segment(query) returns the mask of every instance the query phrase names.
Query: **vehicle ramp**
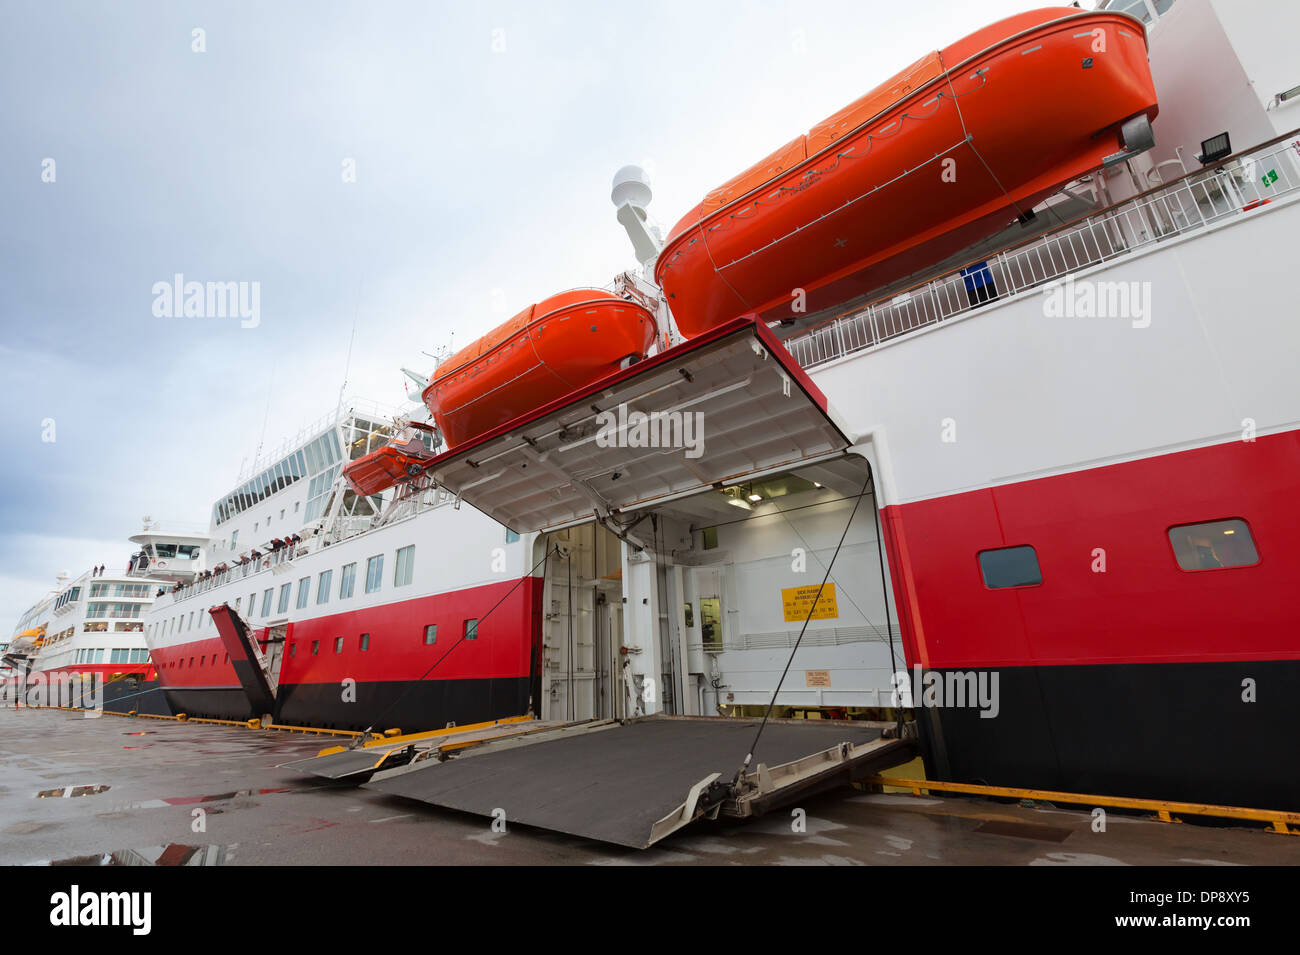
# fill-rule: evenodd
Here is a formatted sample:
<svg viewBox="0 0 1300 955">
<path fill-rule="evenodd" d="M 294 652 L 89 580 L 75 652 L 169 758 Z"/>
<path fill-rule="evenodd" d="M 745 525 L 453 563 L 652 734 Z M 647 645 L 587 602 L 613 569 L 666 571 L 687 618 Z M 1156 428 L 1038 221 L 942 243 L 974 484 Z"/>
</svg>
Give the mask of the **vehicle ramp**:
<svg viewBox="0 0 1300 955">
<path fill-rule="evenodd" d="M 854 721 L 769 720 L 755 754 L 755 769 L 734 786 L 735 776 L 760 724 L 758 719 L 653 716 L 621 723 L 583 724 L 477 747 L 458 758 L 412 765 L 375 776 L 365 788 L 487 817 L 504 810 L 507 824 L 523 824 L 634 848 L 645 848 L 702 816 L 753 817 L 797 798 L 858 779 L 910 760 L 915 753 L 913 741 L 882 738 L 882 724 Z"/>
</svg>

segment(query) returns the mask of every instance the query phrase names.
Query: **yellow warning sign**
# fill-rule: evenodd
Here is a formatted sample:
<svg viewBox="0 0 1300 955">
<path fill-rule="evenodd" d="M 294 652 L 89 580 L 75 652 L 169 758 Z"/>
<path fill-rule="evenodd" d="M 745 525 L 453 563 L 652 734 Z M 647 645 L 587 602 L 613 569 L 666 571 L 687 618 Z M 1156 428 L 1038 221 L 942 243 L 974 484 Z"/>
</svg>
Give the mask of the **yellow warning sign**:
<svg viewBox="0 0 1300 955">
<path fill-rule="evenodd" d="M 821 590 L 821 597 L 817 599 L 818 585 L 782 589 L 782 597 L 785 622 L 800 622 L 809 618 L 809 610 L 815 599 L 817 602 L 810 620 L 838 618 L 834 583 L 827 582 Z"/>
<path fill-rule="evenodd" d="M 831 682 L 830 674 L 828 670 L 805 670 L 806 687 L 831 687 Z"/>
</svg>

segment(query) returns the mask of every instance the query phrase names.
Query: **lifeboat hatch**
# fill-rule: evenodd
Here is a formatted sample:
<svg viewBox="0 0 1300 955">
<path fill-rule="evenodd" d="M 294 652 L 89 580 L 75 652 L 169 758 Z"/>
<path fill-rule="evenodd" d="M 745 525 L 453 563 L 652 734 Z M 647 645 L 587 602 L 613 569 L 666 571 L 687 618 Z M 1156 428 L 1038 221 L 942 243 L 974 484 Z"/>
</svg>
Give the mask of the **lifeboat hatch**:
<svg viewBox="0 0 1300 955">
<path fill-rule="evenodd" d="M 825 789 L 841 786 L 911 760 L 916 755 L 913 740 L 883 738 L 881 725 L 862 721 L 771 720 L 755 753 L 754 770 L 734 784 L 736 772 L 754 738 L 759 721 L 711 717 L 681 717 L 657 715 L 622 722 L 600 721 L 571 724 L 536 736 L 482 744 L 453 759 L 419 762 L 375 775 L 364 788 L 499 820 L 508 825 L 526 825 L 641 850 L 701 818 L 750 818 Z"/>
<path fill-rule="evenodd" d="M 644 509 L 740 480 L 840 456 L 852 443 L 821 392 L 768 329 L 749 316 L 728 323 L 517 418 L 430 461 L 426 474 L 438 484 L 516 532 L 545 531 Z"/>
</svg>

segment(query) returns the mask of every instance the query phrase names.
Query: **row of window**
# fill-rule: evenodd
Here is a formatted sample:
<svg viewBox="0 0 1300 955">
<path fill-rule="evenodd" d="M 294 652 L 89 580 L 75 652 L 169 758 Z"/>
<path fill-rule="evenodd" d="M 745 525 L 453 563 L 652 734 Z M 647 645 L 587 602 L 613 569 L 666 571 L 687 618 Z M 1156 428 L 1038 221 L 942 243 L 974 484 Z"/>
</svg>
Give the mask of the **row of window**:
<svg viewBox="0 0 1300 955">
<path fill-rule="evenodd" d="M 208 660 L 206 656 L 190 657 L 188 663 L 189 668 L 208 666 Z M 186 662 L 183 657 L 182 659 L 168 662 L 162 667 L 165 669 L 182 669 L 186 667 Z M 217 666 L 217 654 L 212 654 L 210 666 Z M 224 654 L 224 663 L 229 663 L 229 653 Z"/>
<path fill-rule="evenodd" d="M 332 428 L 301 449 L 291 454 L 246 483 L 214 507 L 214 523 L 219 525 L 300 479 L 309 475 L 316 474 L 326 467 L 337 463 L 342 458 L 336 433 Z"/>
<path fill-rule="evenodd" d="M 1216 570 L 1255 565 L 1260 559 L 1248 524 L 1243 519 L 1233 519 L 1178 525 L 1169 528 L 1167 534 L 1178 567 L 1185 572 Z M 991 589 L 1038 586 L 1043 580 L 1035 549 L 1028 544 L 980 551 L 977 555 L 985 586 Z"/>
<path fill-rule="evenodd" d="M 143 648 L 97 648 L 86 648 L 75 651 L 74 664 L 101 664 L 106 663 L 117 664 L 148 663 L 148 650 Z"/>
<path fill-rule="evenodd" d="M 468 618 L 463 621 L 462 634 L 465 640 L 477 640 L 478 634 L 479 618 Z M 437 624 L 429 624 L 424 629 L 422 635 L 424 645 L 431 646 L 436 644 L 437 634 Z M 365 652 L 370 649 L 371 635 L 363 632 L 359 636 L 357 645 L 360 652 Z M 188 663 L 191 668 L 209 665 L 206 656 L 190 657 Z M 346 638 L 336 637 L 334 641 L 334 653 L 341 654 L 344 650 Z M 183 659 L 165 664 L 165 669 L 186 668 L 186 661 Z M 312 640 L 311 645 L 311 656 L 318 656 L 320 651 L 320 640 Z M 297 642 L 290 642 L 287 655 L 291 658 L 296 656 Z M 210 665 L 217 665 L 217 654 L 212 654 Z M 225 654 L 224 662 L 229 663 L 229 655 Z"/>
<path fill-rule="evenodd" d="M 115 597 L 144 598 L 150 596 L 150 584 L 120 583 L 93 583 L 91 587 L 89 597 L 92 599 L 111 596 Z"/>
<path fill-rule="evenodd" d="M 477 639 L 479 622 L 478 618 L 466 618 L 462 623 L 462 637 L 468 641 Z M 430 624 L 425 627 L 422 634 L 423 644 L 427 646 L 435 645 L 437 637 L 437 624 Z M 360 633 L 357 643 L 358 650 L 362 652 L 368 651 L 370 647 L 371 635 L 367 633 Z M 345 643 L 345 638 L 340 636 L 334 639 L 334 652 L 339 655 L 344 651 Z M 312 640 L 310 654 L 314 656 L 319 655 L 321 640 Z M 288 651 L 291 658 L 296 656 L 297 643 L 292 641 L 289 645 Z"/>
<path fill-rule="evenodd" d="M 81 586 L 75 586 L 60 594 L 56 601 L 53 609 L 58 610 L 67 604 L 78 600 L 81 590 Z"/>
<path fill-rule="evenodd" d="M 288 612 L 293 593 L 294 582 L 281 585 L 277 596 L 273 587 L 263 590 L 259 615 L 264 618 L 271 616 L 273 603 L 278 616 Z M 409 586 L 413 580 L 415 545 L 409 545 L 396 551 L 393 579 L 393 587 Z M 366 560 L 365 593 L 374 593 L 382 590 L 385 555 L 379 553 Z M 357 565 L 354 561 L 341 567 L 337 599 L 344 600 L 353 597 L 356 583 Z M 314 593 L 316 605 L 328 604 L 333 593 L 333 568 L 321 572 L 317 577 Z M 187 619 L 185 613 L 163 621 L 160 636 L 195 628 L 195 613 L 191 612 Z M 304 577 L 297 580 L 296 609 L 306 609 L 311 601 L 313 590 L 311 577 Z M 248 617 L 253 617 L 257 610 L 257 594 L 249 594 Z M 243 597 L 235 599 L 235 609 L 240 611 Z M 203 625 L 204 614 L 199 611 L 199 626 Z"/>
<path fill-rule="evenodd" d="M 87 606 L 86 617 L 91 618 L 135 618 L 141 615 L 143 605 L 117 602 L 90 602 Z"/>
<path fill-rule="evenodd" d="M 414 544 L 396 550 L 393 587 L 407 586 L 413 582 L 414 556 Z M 381 554 L 367 558 L 364 591 L 368 594 L 382 590 L 384 559 L 385 555 Z M 354 561 L 341 567 L 337 599 L 342 600 L 352 598 L 355 589 L 357 565 Z M 316 605 L 328 604 L 332 595 L 333 569 L 328 569 L 318 574 L 314 590 Z M 311 577 L 302 577 L 297 582 L 296 609 L 306 609 L 312 598 L 313 587 Z M 293 584 L 286 583 L 280 587 L 276 612 L 280 614 L 287 612 Z M 270 616 L 273 587 L 263 591 L 261 616 Z M 252 605 L 250 598 L 250 614 Z"/>
</svg>

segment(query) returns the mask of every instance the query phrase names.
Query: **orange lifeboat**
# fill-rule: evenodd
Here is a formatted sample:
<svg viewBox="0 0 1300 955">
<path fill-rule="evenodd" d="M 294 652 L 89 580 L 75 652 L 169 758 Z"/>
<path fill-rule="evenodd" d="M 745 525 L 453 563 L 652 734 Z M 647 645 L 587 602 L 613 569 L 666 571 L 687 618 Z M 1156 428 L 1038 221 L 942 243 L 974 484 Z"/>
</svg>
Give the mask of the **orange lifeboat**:
<svg viewBox="0 0 1300 955">
<path fill-rule="evenodd" d="M 740 314 L 756 312 L 767 321 L 811 313 L 872 291 L 937 262 L 998 231 L 1058 189 L 1121 150 L 1119 127 L 1129 119 L 1158 112 L 1142 23 L 1126 14 L 1051 7 L 1005 19 L 927 56 L 708 195 L 672 229 L 654 272 L 682 333 L 689 338 Z"/>
<path fill-rule="evenodd" d="M 625 358 L 641 359 L 657 337 L 657 322 L 648 309 L 602 289 L 577 289 L 558 294 L 528 308 L 443 362 L 422 395 L 449 449 L 618 369 Z"/>
<path fill-rule="evenodd" d="M 370 496 L 418 476 L 425 468 L 425 464 L 433 455 L 418 438 L 404 444 L 392 442 L 348 463 L 343 470 L 346 481 L 357 495 Z"/>
</svg>

